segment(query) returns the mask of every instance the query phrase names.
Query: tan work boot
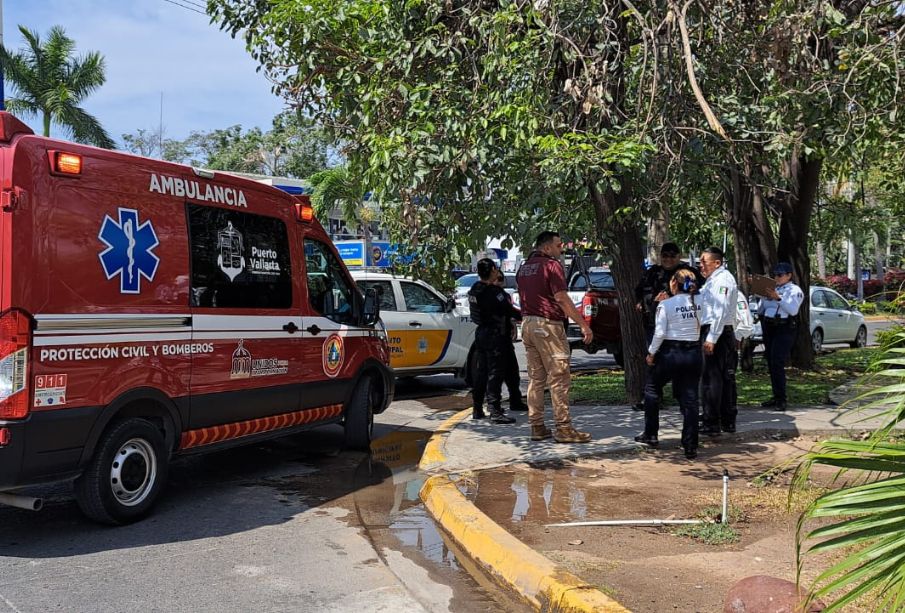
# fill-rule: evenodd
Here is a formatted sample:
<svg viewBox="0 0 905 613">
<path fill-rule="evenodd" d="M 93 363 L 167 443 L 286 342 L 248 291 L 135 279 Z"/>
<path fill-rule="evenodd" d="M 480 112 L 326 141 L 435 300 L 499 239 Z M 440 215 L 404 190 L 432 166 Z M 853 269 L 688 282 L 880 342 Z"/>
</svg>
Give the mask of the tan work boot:
<svg viewBox="0 0 905 613">
<path fill-rule="evenodd" d="M 540 441 L 545 440 L 551 438 L 553 434 L 550 429 L 542 424 L 538 426 L 532 425 L 531 430 L 532 428 L 531 441 Z"/>
<path fill-rule="evenodd" d="M 581 432 L 576 430 L 571 426 L 564 428 L 557 428 L 555 433 L 554 438 L 557 443 L 588 443 L 591 439 L 591 434 L 586 432 Z"/>
</svg>

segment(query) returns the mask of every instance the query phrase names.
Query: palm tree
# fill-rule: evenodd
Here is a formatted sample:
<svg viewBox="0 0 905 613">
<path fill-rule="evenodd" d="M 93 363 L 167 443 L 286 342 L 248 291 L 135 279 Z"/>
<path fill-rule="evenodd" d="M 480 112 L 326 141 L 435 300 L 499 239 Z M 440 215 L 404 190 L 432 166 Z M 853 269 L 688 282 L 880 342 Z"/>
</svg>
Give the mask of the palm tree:
<svg viewBox="0 0 905 613">
<path fill-rule="evenodd" d="M 347 224 L 352 226 L 357 224 L 365 241 L 365 254 L 369 254 L 371 241 L 370 226 L 376 217 L 374 209 L 364 202 L 365 189 L 359 175 L 346 165 L 341 165 L 315 173 L 308 179 L 314 188 L 312 196 L 312 205 L 318 216 L 327 216 L 333 209 L 338 208 Z"/>
<path fill-rule="evenodd" d="M 50 30 L 46 41 L 42 41 L 39 35 L 23 26 L 18 26 L 28 46 L 16 52 L 11 52 L 4 47 L 0 47 L 0 65 L 6 77 L 12 84 L 16 96 L 7 101 L 8 109 L 12 112 L 41 117 L 43 121 L 43 135 L 49 137 L 51 124 L 59 125 L 70 134 L 75 141 L 87 143 L 106 148 L 113 148 L 115 144 L 96 118 L 79 106 L 83 99 L 105 82 L 104 58 L 98 52 L 91 52 L 79 58 L 73 57 L 75 42 L 67 36 L 61 27 L 55 26 Z"/>
</svg>

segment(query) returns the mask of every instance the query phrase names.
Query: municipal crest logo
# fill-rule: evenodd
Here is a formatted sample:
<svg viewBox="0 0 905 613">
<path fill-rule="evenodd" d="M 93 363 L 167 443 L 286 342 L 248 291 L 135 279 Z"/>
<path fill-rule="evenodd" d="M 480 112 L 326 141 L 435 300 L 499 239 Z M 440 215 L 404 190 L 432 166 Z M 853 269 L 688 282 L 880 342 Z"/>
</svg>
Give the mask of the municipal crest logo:
<svg viewBox="0 0 905 613">
<path fill-rule="evenodd" d="M 124 294 L 138 294 L 141 290 L 141 277 L 152 283 L 161 259 L 153 251 L 160 244 L 152 224 L 148 219 L 140 224 L 138 210 L 118 207 L 118 222 L 106 214 L 98 238 L 107 247 L 98 255 L 107 279 L 120 276 L 120 292 Z"/>
<path fill-rule="evenodd" d="M 323 366 L 325 374 L 329 377 L 336 377 L 339 373 L 343 363 L 344 358 L 343 343 L 342 337 L 337 334 L 332 334 L 325 342 L 323 346 Z"/>
<path fill-rule="evenodd" d="M 229 278 L 231 282 L 245 269 L 246 261 L 244 257 L 244 241 L 241 233 L 234 228 L 230 220 L 226 227 L 218 231 L 218 251 L 217 262 L 218 266 Z"/>
<path fill-rule="evenodd" d="M 237 346 L 232 355 L 230 379 L 239 379 L 250 378 L 252 373 L 252 357 L 250 352 L 244 348 L 244 339 L 240 339 Z"/>
</svg>

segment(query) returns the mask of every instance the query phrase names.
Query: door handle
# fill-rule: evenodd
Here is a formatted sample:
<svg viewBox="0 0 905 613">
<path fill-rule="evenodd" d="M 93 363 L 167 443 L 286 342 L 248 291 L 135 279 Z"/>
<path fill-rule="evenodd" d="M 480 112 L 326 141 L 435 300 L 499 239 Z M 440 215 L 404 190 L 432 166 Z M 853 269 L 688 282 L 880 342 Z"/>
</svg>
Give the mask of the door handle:
<svg viewBox="0 0 905 613">
<path fill-rule="evenodd" d="M 282 328 L 285 331 L 291 334 L 292 334 L 299 330 L 298 326 L 293 322 L 289 322 L 289 323 L 283 325 Z"/>
<path fill-rule="evenodd" d="M 306 328 L 307 332 L 308 332 L 313 335 L 318 335 L 321 331 L 321 330 L 316 324 L 312 324 L 312 325 Z"/>
<path fill-rule="evenodd" d="M 410 321 L 409 324 L 410 327 L 422 327 L 422 323 L 417 321 Z"/>
</svg>

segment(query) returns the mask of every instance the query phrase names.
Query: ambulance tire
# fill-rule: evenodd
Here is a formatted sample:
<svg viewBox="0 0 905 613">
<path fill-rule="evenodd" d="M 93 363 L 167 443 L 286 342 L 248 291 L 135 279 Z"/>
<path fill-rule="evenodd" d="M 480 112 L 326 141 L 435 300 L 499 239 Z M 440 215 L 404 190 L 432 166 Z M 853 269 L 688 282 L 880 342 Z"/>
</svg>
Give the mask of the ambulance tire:
<svg viewBox="0 0 905 613">
<path fill-rule="evenodd" d="M 349 449 L 365 451 L 370 450 L 374 419 L 374 396 L 377 391 L 372 376 L 365 375 L 358 382 L 347 405 L 344 420 L 345 446 Z"/>
<path fill-rule="evenodd" d="M 75 482 L 76 500 L 83 513 L 92 520 L 109 525 L 122 525 L 134 522 L 145 516 L 154 505 L 166 481 L 168 470 L 168 456 L 165 450 L 164 436 L 155 425 L 142 418 L 131 418 L 112 423 L 102 436 L 96 450 L 84 472 Z"/>
</svg>

